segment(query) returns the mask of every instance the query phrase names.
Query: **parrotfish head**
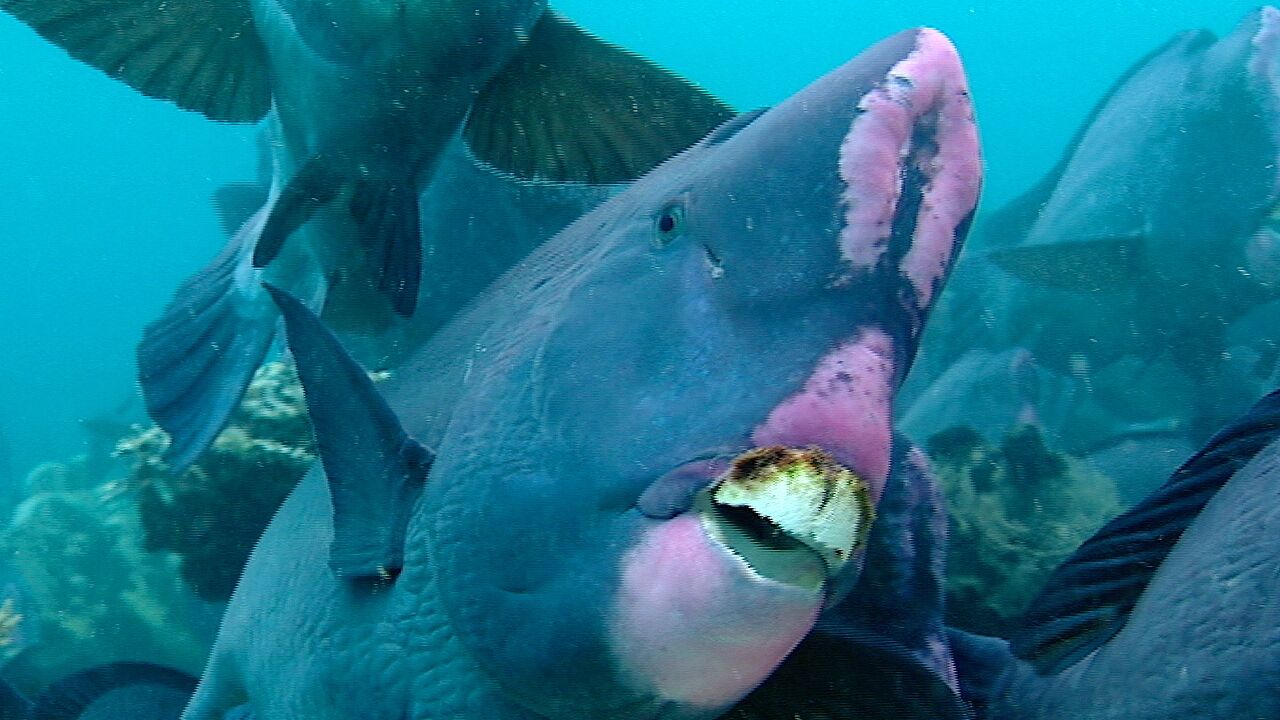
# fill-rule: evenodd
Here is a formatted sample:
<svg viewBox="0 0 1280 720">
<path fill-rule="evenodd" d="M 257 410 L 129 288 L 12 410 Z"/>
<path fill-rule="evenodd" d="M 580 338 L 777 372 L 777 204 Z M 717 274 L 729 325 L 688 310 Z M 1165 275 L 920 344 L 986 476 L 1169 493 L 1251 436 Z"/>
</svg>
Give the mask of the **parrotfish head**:
<svg viewBox="0 0 1280 720">
<path fill-rule="evenodd" d="M 410 77 L 469 78 L 487 79 L 528 39 L 529 33 L 547 7 L 546 0 L 266 0 L 275 3 L 290 19 L 304 42 L 316 54 L 341 66 L 374 69 L 384 68 Z"/>
<path fill-rule="evenodd" d="M 467 478 L 459 485 L 427 485 L 432 545 L 455 626 L 481 664 L 508 695 L 545 718 L 712 718 L 760 684 L 809 631 L 823 608 L 848 592 L 861 566 L 860 545 L 889 472 L 891 399 L 912 359 L 923 321 L 957 253 L 977 201 L 981 173 L 978 140 L 964 72 L 952 44 L 938 31 L 920 28 L 887 39 L 771 110 L 732 121 L 564 231 L 592 240 L 571 246 L 591 249 L 530 286 L 513 317 L 481 340 L 489 365 L 476 364 L 469 387 L 485 388 L 453 414 L 432 478 Z"/>
</svg>

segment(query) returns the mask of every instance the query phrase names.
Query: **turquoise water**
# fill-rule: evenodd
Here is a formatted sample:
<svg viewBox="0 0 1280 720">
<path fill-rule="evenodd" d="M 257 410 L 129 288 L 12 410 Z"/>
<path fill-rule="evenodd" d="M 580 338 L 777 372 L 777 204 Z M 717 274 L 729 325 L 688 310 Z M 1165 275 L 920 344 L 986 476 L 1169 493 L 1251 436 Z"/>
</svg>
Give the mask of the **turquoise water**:
<svg viewBox="0 0 1280 720">
<path fill-rule="evenodd" d="M 145 323 L 155 317 L 178 281 L 208 260 L 222 242 L 208 198 L 222 182 L 250 177 L 253 168 L 252 129 L 211 124 L 201 117 L 146 98 L 76 62 L 13 19 L 0 15 L 0 222 L 5 242 L 4 280 L 0 285 L 0 426 L 11 439 L 15 468 L 75 453 L 83 440 L 75 419 L 102 413 L 128 400 L 132 381 L 132 350 Z M 1127 65 L 1178 30 L 1204 26 L 1224 34 L 1255 4 L 1246 0 L 1160 2 L 1104 1 L 1033 3 L 1006 0 L 966 3 L 830 0 L 795 3 L 770 0 L 564 0 L 558 9 L 604 36 L 672 67 L 744 109 L 774 103 L 884 35 L 917 24 L 931 24 L 951 34 L 964 56 L 976 98 L 989 169 L 985 204 L 991 208 L 1033 182 L 1056 158 L 1080 119 Z"/>
</svg>

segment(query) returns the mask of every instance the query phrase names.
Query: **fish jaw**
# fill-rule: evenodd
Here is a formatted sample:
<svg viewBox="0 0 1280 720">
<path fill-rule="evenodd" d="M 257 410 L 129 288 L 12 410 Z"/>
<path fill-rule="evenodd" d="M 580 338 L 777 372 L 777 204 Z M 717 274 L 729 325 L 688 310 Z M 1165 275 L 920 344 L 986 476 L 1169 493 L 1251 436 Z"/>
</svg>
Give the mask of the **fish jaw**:
<svg viewBox="0 0 1280 720">
<path fill-rule="evenodd" d="M 865 483 L 821 450 L 774 447 L 751 450 L 739 456 L 723 476 L 699 493 L 691 512 L 647 526 L 621 563 L 621 579 L 612 614 L 611 639 L 624 676 L 643 693 L 693 714 L 716 712 L 732 705 L 772 672 L 812 628 L 825 602 L 827 583 L 862 544 L 874 516 Z"/>
</svg>

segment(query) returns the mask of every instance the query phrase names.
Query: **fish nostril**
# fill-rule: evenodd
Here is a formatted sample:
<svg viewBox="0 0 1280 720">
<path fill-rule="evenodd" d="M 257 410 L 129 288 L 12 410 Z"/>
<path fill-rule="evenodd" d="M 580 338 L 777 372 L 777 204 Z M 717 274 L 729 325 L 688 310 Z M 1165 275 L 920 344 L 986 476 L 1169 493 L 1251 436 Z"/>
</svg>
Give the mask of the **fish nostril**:
<svg viewBox="0 0 1280 720">
<path fill-rule="evenodd" d="M 709 245 L 703 244 L 704 254 L 708 271 L 713 279 L 717 279 L 724 276 L 724 270 L 721 258 L 714 252 Z"/>
</svg>

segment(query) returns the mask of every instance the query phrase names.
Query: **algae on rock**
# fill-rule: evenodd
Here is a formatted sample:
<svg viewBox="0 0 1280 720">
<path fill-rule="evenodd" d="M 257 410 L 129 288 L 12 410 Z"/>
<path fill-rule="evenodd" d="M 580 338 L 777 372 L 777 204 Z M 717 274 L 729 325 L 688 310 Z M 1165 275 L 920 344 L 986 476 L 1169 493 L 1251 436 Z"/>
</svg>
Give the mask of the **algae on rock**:
<svg viewBox="0 0 1280 720">
<path fill-rule="evenodd" d="M 18 505 L 11 524 L 0 537 L 0 551 L 23 581 L 23 614 L 33 613 L 39 629 L 39 638 L 26 638 L 5 670 L 6 678 L 25 691 L 33 692 L 68 674 L 106 662 L 129 660 L 162 663 L 196 673 L 202 668 L 216 620 L 216 610 L 198 602 L 180 580 L 173 555 L 144 552 L 136 508 L 116 492 L 113 483 L 96 486 L 85 481 L 82 464 L 74 460 L 68 464 L 45 463 L 29 474 L 27 486 L 36 492 Z"/>
<path fill-rule="evenodd" d="M 181 557 L 181 574 L 205 600 L 221 601 L 229 598 L 252 548 L 280 504 L 313 462 L 311 430 L 301 389 L 292 365 L 272 361 L 258 370 L 241 403 L 222 432 L 191 468 L 175 476 L 162 459 L 169 442 L 162 430 L 152 427 L 121 441 L 118 452 L 134 459 L 134 468 L 126 483 L 136 493 L 148 551 L 172 551 Z"/>
<path fill-rule="evenodd" d="M 950 517 L 947 568 L 947 624 L 981 634 L 1004 635 L 1046 581 L 1050 572 L 1085 540 L 1123 510 L 1114 481 L 1088 468 L 1081 460 L 1047 449 L 1036 426 L 1024 425 L 1009 431 L 998 448 L 989 444 L 972 428 L 961 426 L 938 433 L 929 440 L 926 448 L 945 495 Z"/>
</svg>

